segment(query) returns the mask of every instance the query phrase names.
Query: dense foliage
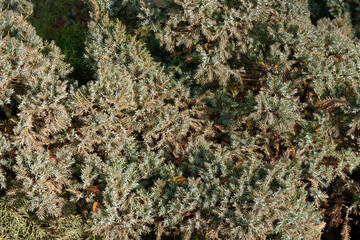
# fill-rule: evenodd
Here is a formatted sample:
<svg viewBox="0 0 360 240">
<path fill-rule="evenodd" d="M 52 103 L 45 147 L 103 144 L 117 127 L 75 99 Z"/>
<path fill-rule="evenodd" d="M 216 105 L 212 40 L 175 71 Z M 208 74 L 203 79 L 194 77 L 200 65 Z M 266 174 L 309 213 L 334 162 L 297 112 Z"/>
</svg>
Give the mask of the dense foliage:
<svg viewBox="0 0 360 240">
<path fill-rule="evenodd" d="M 85 3 L 91 8 L 90 21 L 86 21 L 86 34 L 85 55 L 78 58 L 64 50 L 65 56 L 55 43 L 41 39 L 28 20 L 32 13 L 32 4 L 25 0 L 0 0 L 0 187 L 0 235 L 7 239 L 163 239 L 175 236 L 184 239 L 320 239 L 326 229 L 339 228 L 343 239 L 349 239 L 360 205 L 359 171 L 360 125 L 360 45 L 354 34 L 354 22 L 346 12 L 355 1 L 337 5 L 322 1 L 288 0 L 91 0 Z M 91 80 L 75 79 L 81 71 L 75 69 L 89 69 Z M 321 4 L 329 4 L 325 14 L 317 10 Z M 57 42 L 64 47 L 58 32 Z"/>
</svg>

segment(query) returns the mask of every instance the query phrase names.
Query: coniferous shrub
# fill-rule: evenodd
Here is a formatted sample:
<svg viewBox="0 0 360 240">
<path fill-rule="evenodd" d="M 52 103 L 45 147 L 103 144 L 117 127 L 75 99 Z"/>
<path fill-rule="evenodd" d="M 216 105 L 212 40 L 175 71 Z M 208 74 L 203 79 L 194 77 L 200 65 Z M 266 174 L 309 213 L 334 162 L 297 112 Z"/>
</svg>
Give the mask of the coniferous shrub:
<svg viewBox="0 0 360 240">
<path fill-rule="evenodd" d="M 308 1 L 302 0 L 270 0 L 248 1 L 216 0 L 135 0 L 92 0 L 84 60 L 95 72 L 94 79 L 84 85 L 67 81 L 71 70 L 55 43 L 42 40 L 26 18 L 33 12 L 29 1 L 0 0 L 0 114 L 0 175 L 1 197 L 0 214 L 6 216 L 0 225 L 13 224 L 18 219 L 19 226 L 12 228 L 20 237 L 26 227 L 37 226 L 29 233 L 54 239 L 81 239 L 92 236 L 102 239 L 161 239 L 165 236 L 177 236 L 190 240 L 197 232 L 210 239 L 320 239 L 325 227 L 341 227 L 344 240 L 350 235 L 351 217 L 359 208 L 359 183 L 356 174 L 359 168 L 360 105 L 359 94 L 359 44 L 347 19 L 340 14 L 333 19 L 321 19 L 314 25 L 311 21 Z M 0 233 L 6 236 L 13 233 L 7 230 Z M 22 208 L 14 209 L 20 201 Z M 74 231 L 66 230 L 74 225 Z"/>
</svg>

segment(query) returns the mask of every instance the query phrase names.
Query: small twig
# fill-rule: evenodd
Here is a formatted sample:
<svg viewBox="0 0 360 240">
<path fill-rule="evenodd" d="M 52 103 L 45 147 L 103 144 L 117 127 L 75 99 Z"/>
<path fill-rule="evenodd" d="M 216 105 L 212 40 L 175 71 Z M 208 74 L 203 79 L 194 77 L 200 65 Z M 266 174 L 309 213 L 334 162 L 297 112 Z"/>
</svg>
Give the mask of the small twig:
<svg viewBox="0 0 360 240">
<path fill-rule="evenodd" d="M 326 111 L 326 112 L 330 112 L 334 110 L 335 108 L 340 106 L 344 106 L 348 105 L 348 102 L 343 98 L 335 98 L 329 97 L 321 102 L 321 107 L 327 110 Z"/>
</svg>

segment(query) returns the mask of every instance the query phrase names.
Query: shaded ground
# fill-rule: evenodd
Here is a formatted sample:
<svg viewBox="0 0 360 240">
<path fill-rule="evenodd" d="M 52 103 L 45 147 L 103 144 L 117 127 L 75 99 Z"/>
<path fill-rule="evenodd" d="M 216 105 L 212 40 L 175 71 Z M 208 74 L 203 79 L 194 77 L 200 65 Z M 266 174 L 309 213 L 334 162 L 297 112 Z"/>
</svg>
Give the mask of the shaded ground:
<svg viewBox="0 0 360 240">
<path fill-rule="evenodd" d="M 72 65 L 73 70 L 69 77 L 72 81 L 77 80 L 80 84 L 84 84 L 93 78 L 93 72 L 88 64 L 84 60 L 85 39 L 87 34 L 87 23 L 89 20 L 89 9 L 82 1 L 76 0 L 63 0 L 59 1 L 51 0 L 32 0 L 34 7 L 34 12 L 29 20 L 36 29 L 39 36 L 49 41 L 54 40 L 57 46 L 61 48 L 66 57 L 66 61 Z"/>
</svg>

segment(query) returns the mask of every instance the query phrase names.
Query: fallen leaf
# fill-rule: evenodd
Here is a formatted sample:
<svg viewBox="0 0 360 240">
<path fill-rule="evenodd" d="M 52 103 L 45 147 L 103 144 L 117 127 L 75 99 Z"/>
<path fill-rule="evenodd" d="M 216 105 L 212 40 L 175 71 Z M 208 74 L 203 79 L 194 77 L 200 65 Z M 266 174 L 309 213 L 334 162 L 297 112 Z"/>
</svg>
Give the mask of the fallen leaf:
<svg viewBox="0 0 360 240">
<path fill-rule="evenodd" d="M 49 144 L 47 147 L 47 151 L 49 155 L 49 160 L 51 160 L 49 161 L 54 160 L 54 163 L 57 164 L 57 159 L 54 153 L 49 149 Z"/>
<path fill-rule="evenodd" d="M 167 180 L 164 181 L 169 182 L 173 182 L 179 185 L 183 183 L 184 181 L 188 181 L 187 180 L 185 177 L 181 176 L 174 176 L 176 177 L 172 177 Z"/>
<path fill-rule="evenodd" d="M 95 213 L 98 209 L 100 205 L 99 202 L 94 202 L 93 204 L 92 211 Z"/>
<path fill-rule="evenodd" d="M 83 134 L 82 132 L 78 127 L 77 129 L 78 134 L 79 133 L 82 138 L 86 137 L 85 136 L 84 132 Z"/>
<path fill-rule="evenodd" d="M 101 192 L 99 188 L 98 189 L 98 185 L 91 185 L 87 187 L 86 190 L 87 193 L 94 193 L 96 195 L 100 195 Z"/>
<path fill-rule="evenodd" d="M 8 154 L 10 158 L 15 158 L 16 157 L 15 150 L 10 150 L 9 149 Z"/>
</svg>

